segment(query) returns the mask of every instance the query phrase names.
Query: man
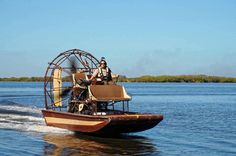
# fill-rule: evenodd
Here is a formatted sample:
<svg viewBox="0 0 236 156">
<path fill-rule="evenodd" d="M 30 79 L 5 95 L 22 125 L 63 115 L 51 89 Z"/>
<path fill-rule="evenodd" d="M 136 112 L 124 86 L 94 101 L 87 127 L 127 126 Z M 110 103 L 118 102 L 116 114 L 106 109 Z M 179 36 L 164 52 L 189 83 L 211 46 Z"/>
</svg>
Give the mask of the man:
<svg viewBox="0 0 236 156">
<path fill-rule="evenodd" d="M 90 79 L 89 79 L 90 81 L 94 79 L 95 77 L 97 81 L 97 82 L 103 84 L 108 84 L 112 82 L 112 79 L 111 72 L 110 68 L 107 67 L 107 64 L 105 60 L 103 59 L 101 59 L 100 64 L 100 65 L 94 72 Z"/>
</svg>

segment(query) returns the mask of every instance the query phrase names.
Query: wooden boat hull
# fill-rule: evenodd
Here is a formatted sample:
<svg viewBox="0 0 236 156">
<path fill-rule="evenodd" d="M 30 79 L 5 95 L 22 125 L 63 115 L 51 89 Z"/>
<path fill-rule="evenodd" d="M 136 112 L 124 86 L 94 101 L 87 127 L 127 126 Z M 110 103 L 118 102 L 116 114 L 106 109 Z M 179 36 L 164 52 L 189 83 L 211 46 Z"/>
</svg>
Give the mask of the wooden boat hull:
<svg viewBox="0 0 236 156">
<path fill-rule="evenodd" d="M 109 116 L 110 120 L 110 122 L 104 127 L 97 132 L 98 133 L 111 134 L 130 133 L 144 131 L 148 129 L 150 129 L 154 127 L 160 122 L 163 120 L 163 116 L 162 115 L 146 114 L 129 114 L 127 115 L 117 115 Z"/>
<path fill-rule="evenodd" d="M 42 110 L 43 115 L 46 123 L 49 126 L 57 127 L 70 130 L 72 131 L 86 133 L 111 134 L 130 133 L 143 131 L 152 128 L 158 124 L 159 122 L 163 120 L 163 116 L 161 115 L 149 114 L 127 114 L 105 115 L 88 115 L 78 114 L 66 112 L 62 112 L 50 110 Z"/>
<path fill-rule="evenodd" d="M 42 110 L 42 111 L 46 124 L 49 126 L 57 127 L 70 130 L 72 131 L 87 132 L 95 132 L 99 130 L 109 123 L 109 118 L 100 117 L 96 117 L 88 115 L 84 115 L 66 112 L 61 112 L 49 110 Z"/>
</svg>

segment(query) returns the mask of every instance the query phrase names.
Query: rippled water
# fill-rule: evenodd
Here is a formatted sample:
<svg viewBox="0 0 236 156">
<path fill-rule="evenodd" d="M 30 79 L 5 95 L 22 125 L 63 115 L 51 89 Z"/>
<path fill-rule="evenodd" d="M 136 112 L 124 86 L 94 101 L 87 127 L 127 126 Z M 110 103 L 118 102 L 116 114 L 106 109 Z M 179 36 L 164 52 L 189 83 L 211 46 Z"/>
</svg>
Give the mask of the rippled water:
<svg viewBox="0 0 236 156">
<path fill-rule="evenodd" d="M 4 82 L 0 82 L 0 155 L 97 155 L 109 155 L 113 154 L 120 155 L 158 155 L 162 156 L 169 155 L 236 155 L 236 84 L 216 84 L 212 83 L 206 84 L 164 83 L 124 83 L 128 93 L 132 95 L 133 99 L 130 105 L 130 109 L 134 111 L 163 114 L 165 119 L 158 125 L 152 129 L 143 132 L 126 135 L 114 138 L 102 138 L 75 134 L 69 131 L 61 129 L 46 126 L 41 114 L 41 110 L 44 106 L 43 87 L 42 83 Z"/>
</svg>

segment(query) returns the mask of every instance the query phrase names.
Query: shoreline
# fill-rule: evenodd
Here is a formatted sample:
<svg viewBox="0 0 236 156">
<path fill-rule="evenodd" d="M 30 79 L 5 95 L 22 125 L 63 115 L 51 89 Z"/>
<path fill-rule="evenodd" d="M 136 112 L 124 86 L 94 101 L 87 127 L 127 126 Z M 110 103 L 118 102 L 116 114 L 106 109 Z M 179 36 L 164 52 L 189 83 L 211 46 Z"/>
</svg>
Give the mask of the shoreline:
<svg viewBox="0 0 236 156">
<path fill-rule="evenodd" d="M 236 77 L 226 77 L 216 76 L 198 75 L 182 75 L 170 76 L 166 75 L 156 76 L 151 76 L 147 75 L 149 76 L 143 76 L 131 78 L 129 78 L 125 76 L 121 76 L 118 78 L 118 82 L 142 82 L 165 83 L 172 82 L 175 83 L 236 83 Z M 42 82 L 44 81 L 44 77 L 9 77 L 5 78 L 0 78 L 0 82 Z M 64 80 L 69 81 L 71 81 L 67 78 Z"/>
</svg>

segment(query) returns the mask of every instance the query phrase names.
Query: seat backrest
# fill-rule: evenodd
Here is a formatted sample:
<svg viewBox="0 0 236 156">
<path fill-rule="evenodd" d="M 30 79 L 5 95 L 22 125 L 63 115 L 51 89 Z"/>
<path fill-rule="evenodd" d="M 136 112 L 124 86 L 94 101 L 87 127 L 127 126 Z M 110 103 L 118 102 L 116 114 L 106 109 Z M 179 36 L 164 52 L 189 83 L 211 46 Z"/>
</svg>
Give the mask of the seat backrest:
<svg viewBox="0 0 236 156">
<path fill-rule="evenodd" d="M 91 85 L 89 88 L 89 90 L 93 100 L 100 101 L 111 101 L 109 100 L 116 101 L 121 101 L 130 100 L 131 98 L 126 92 L 123 86 L 117 85 Z"/>
</svg>

